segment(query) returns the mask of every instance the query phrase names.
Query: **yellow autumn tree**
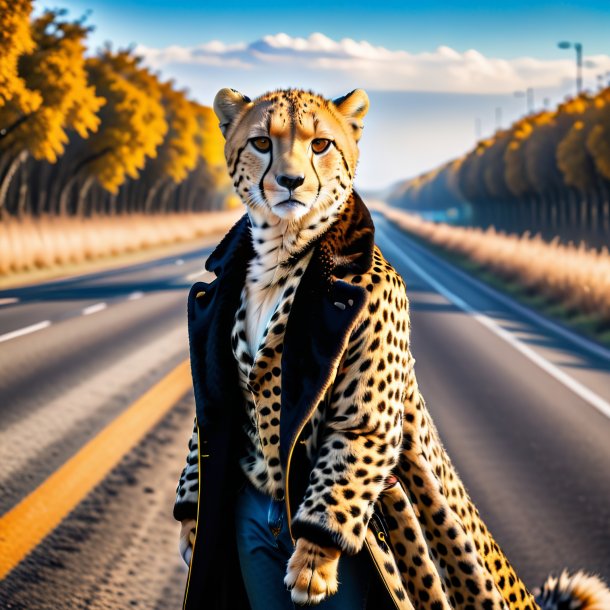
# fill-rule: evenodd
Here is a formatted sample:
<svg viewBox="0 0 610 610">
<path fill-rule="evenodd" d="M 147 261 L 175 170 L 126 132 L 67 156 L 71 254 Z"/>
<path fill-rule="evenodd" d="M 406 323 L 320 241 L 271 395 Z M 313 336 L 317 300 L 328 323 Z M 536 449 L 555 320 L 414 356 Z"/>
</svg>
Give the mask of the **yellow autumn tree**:
<svg viewBox="0 0 610 610">
<path fill-rule="evenodd" d="M 28 89 L 25 82 L 18 69 L 18 61 L 22 54 L 32 52 L 35 46 L 30 29 L 30 16 L 32 8 L 32 0 L 0 0 L 0 109 L 10 100 L 23 117 L 36 110 L 42 101 L 39 93 Z M 5 123 L 0 123 L 0 136 L 5 135 L 12 125 Z"/>
<path fill-rule="evenodd" d="M 197 139 L 199 128 L 194 104 L 188 100 L 184 91 L 174 89 L 174 85 L 172 81 L 162 84 L 162 102 L 165 110 L 169 128 L 165 138 L 159 149 L 158 160 L 162 171 L 175 183 L 180 183 L 195 166 L 199 152 Z"/>
<path fill-rule="evenodd" d="M 63 152 L 68 139 L 68 131 L 74 130 L 83 138 L 97 129 L 99 123 L 98 112 L 104 103 L 104 99 L 96 95 L 94 88 L 89 84 L 85 67 L 84 42 L 89 30 L 80 22 L 64 21 L 62 11 L 47 11 L 32 23 L 32 34 L 35 44 L 34 50 L 20 57 L 19 70 L 30 89 L 39 92 L 43 102 L 11 136 L 19 146 L 28 150 L 35 158 L 55 162 Z M 17 116 L 18 110 L 9 102 L 4 110 L 8 113 L 13 112 Z"/>
<path fill-rule="evenodd" d="M 162 143 L 168 128 L 162 101 L 161 87 L 156 77 L 141 65 L 141 60 L 129 50 L 113 51 L 107 48 L 97 56 L 87 60 L 87 69 L 97 93 L 107 100 L 100 112 L 101 128 L 87 142 L 86 154 L 78 164 L 78 170 L 85 170 L 88 175 L 97 179 L 102 187 L 114 194 L 127 177 L 136 178 L 148 159 L 156 156 L 158 146 Z"/>
<path fill-rule="evenodd" d="M 561 179 L 561 175 L 555 161 L 555 150 L 556 146 L 555 135 L 558 130 L 556 119 L 556 113 L 545 111 L 538 116 L 532 131 L 523 144 L 525 166 L 528 182 L 538 194 L 542 194 L 554 186 L 557 181 Z"/>
<path fill-rule="evenodd" d="M 199 155 L 199 160 L 198 164 L 205 168 L 206 173 L 210 176 L 211 188 L 217 191 L 224 204 L 224 207 L 241 207 L 241 199 L 234 193 L 226 165 L 224 153 L 224 145 L 225 141 L 220 130 L 217 118 L 212 108 L 195 103 L 193 104 L 198 124 L 196 139 Z"/>
<path fill-rule="evenodd" d="M 452 197 L 455 204 L 464 203 L 464 197 L 459 187 L 459 173 L 463 162 L 463 158 L 459 158 L 451 161 L 447 164 L 447 188 Z"/>
<path fill-rule="evenodd" d="M 494 142 L 493 138 L 488 138 L 477 143 L 476 148 L 467 154 L 460 169 L 459 178 L 460 189 L 466 199 L 471 202 L 484 205 L 487 198 L 487 191 L 484 179 L 484 173 L 486 162 L 486 156 L 488 151 Z"/>
<path fill-rule="evenodd" d="M 610 87 L 599 93 L 595 101 L 596 112 L 595 123 L 587 137 L 586 144 L 587 149 L 592 156 L 597 170 L 606 180 L 610 180 Z"/>
<path fill-rule="evenodd" d="M 65 21 L 63 11 L 47 11 L 32 22 L 28 32 L 34 45 L 28 45 L 28 51 L 21 54 L 18 63 L 18 75 L 24 82 L 28 91 L 36 92 L 41 103 L 26 113 L 20 95 L 15 95 L 0 108 L 0 125 L 7 125 L 2 142 L 3 161 L 7 166 L 0 185 L 0 209 L 3 208 L 11 181 L 19 168 L 31 155 L 36 159 L 55 163 L 59 155 L 63 154 L 70 132 L 74 131 L 84 138 L 100 124 L 97 114 L 104 102 L 89 84 L 85 68 L 84 41 L 90 29 L 81 22 Z M 27 175 L 21 181 L 27 184 Z"/>
<path fill-rule="evenodd" d="M 595 167 L 592 159 L 587 149 L 586 144 L 591 128 L 585 115 L 582 120 L 577 120 L 560 143 L 557 149 L 557 161 L 567 185 L 572 186 L 583 192 L 590 190 L 595 183 Z"/>
<path fill-rule="evenodd" d="M 505 159 L 506 150 L 510 142 L 510 132 L 503 130 L 495 133 L 492 139 L 490 145 L 485 152 L 485 161 L 482 173 L 482 178 L 485 184 L 486 190 L 490 198 L 503 201 L 509 198 L 511 194 L 506 184 L 505 175 Z"/>
<path fill-rule="evenodd" d="M 511 139 L 506 149 L 504 157 L 505 171 L 505 178 L 506 184 L 511 193 L 517 198 L 521 198 L 528 194 L 533 189 L 527 173 L 526 160 L 524 152 L 527 139 L 531 136 L 534 128 L 534 123 L 531 117 L 525 117 L 513 125 L 511 129 Z"/>
<path fill-rule="evenodd" d="M 146 169 L 146 179 L 148 183 L 148 190 L 145 203 L 145 211 L 151 211 L 156 197 L 160 200 L 157 205 L 158 209 L 163 209 L 165 202 L 177 185 L 185 179 L 190 171 L 194 169 L 198 159 L 197 135 L 199 127 L 193 103 L 188 100 L 184 91 L 174 89 L 173 81 L 160 84 L 161 100 L 168 126 L 165 137 L 159 147 L 156 157 L 148 162 Z"/>
<path fill-rule="evenodd" d="M 193 108 L 198 125 L 198 130 L 196 136 L 196 142 L 199 154 L 211 168 L 226 167 L 224 152 L 224 140 L 218 124 L 218 120 L 212 108 L 198 104 L 193 101 Z"/>
</svg>

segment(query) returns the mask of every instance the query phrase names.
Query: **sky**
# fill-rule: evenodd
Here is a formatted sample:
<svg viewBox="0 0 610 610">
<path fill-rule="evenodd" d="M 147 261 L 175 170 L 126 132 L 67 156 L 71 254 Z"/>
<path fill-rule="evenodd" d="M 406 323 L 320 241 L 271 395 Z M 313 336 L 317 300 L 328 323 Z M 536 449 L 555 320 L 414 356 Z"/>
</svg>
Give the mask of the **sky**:
<svg viewBox="0 0 610 610">
<path fill-rule="evenodd" d="M 64 7 L 74 18 L 89 13 L 88 21 L 97 28 L 90 38 L 91 52 L 109 40 L 116 47 L 133 45 L 149 66 L 188 90 L 193 98 L 210 105 L 217 90 L 228 85 L 252 97 L 278 87 L 310 88 L 332 99 L 357 87 L 366 88 L 372 102 L 361 143 L 361 160 L 356 182 L 363 190 L 379 189 L 432 168 L 471 149 L 478 135 L 489 135 L 499 126 L 505 126 L 526 112 L 526 98 L 513 95 L 533 87 L 535 108 L 552 106 L 574 91 L 575 50 L 560 50 L 556 44 L 562 40 L 583 43 L 586 65 L 585 88 L 596 89 L 599 75 L 610 81 L 610 3 L 606 1 L 475 1 L 379 2 L 310 0 L 299 3 L 274 0 L 258 3 L 235 0 L 231 2 L 138 0 L 36 0 L 35 9 Z"/>
</svg>

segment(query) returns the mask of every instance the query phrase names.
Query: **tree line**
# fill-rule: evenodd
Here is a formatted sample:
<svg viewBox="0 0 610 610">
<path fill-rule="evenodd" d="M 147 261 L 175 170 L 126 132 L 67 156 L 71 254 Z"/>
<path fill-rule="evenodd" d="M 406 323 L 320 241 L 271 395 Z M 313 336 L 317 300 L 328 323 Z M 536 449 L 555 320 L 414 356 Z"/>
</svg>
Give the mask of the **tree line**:
<svg viewBox="0 0 610 610">
<path fill-rule="evenodd" d="M 480 140 L 470 152 L 435 169 L 397 186 L 390 197 L 391 202 L 407 208 L 424 211 L 443 210 L 454 207 L 470 212 L 470 224 L 483 227 L 492 226 L 513 232 L 533 231 L 549 237 L 558 235 L 567 239 L 582 239 L 596 245 L 607 244 L 610 233 L 610 87 L 594 94 L 586 92 L 561 104 L 553 110 L 545 110 L 522 118 L 506 129 L 499 130 L 489 138 Z"/>
<path fill-rule="evenodd" d="M 92 55 L 87 55 L 86 40 L 92 29 L 83 19 L 71 21 L 63 10 L 49 10 L 33 18 L 31 0 L 0 0 L 0 190 L 0 218 L 11 216 L 119 214 L 137 212 L 158 213 L 217 209 L 224 206 L 231 192 L 223 155 L 223 140 L 212 110 L 188 98 L 188 94 L 146 67 L 132 49 L 113 50 L 109 44 Z"/>
</svg>

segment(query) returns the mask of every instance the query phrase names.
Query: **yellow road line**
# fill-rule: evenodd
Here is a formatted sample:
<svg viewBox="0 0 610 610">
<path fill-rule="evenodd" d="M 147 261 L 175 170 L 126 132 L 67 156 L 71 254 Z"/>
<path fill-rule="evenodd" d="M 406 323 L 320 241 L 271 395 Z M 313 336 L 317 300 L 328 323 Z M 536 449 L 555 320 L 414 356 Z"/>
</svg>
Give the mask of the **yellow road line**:
<svg viewBox="0 0 610 610">
<path fill-rule="evenodd" d="M 0 519 L 0 579 L 2 579 L 32 551 L 108 473 L 183 396 L 192 386 L 188 359 L 179 365 L 107 426 L 37 488 Z"/>
</svg>

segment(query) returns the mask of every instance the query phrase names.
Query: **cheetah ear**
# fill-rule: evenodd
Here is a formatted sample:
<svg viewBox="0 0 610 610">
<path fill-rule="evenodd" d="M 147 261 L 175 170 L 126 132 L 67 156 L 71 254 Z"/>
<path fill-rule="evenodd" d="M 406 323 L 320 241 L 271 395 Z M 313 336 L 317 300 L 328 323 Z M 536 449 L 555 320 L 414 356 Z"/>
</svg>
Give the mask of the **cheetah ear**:
<svg viewBox="0 0 610 610">
<path fill-rule="evenodd" d="M 349 93 L 332 101 L 339 111 L 348 121 L 352 127 L 355 140 L 359 142 L 363 127 L 363 117 L 367 114 L 369 107 L 369 98 L 365 91 L 361 89 L 355 89 Z"/>
<path fill-rule="evenodd" d="M 222 88 L 216 95 L 213 104 L 213 109 L 219 120 L 219 124 L 222 134 L 226 137 L 228 129 L 234 120 L 246 106 L 252 105 L 251 99 L 232 88 Z"/>
</svg>

